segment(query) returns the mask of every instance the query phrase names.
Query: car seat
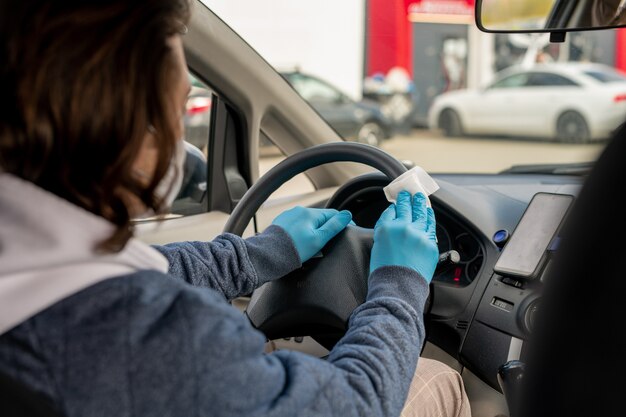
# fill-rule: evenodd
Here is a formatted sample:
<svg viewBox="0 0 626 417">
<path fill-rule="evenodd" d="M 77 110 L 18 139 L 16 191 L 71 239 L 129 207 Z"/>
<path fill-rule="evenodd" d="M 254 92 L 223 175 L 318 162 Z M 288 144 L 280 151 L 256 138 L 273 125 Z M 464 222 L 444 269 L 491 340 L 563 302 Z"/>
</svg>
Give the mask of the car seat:
<svg viewBox="0 0 626 417">
<path fill-rule="evenodd" d="M 552 417 L 581 415 L 594 416 L 624 415 L 623 397 L 626 392 L 626 380 L 621 364 L 626 351 L 626 341 L 624 319 L 626 287 L 626 208 L 621 204 L 626 193 L 626 126 L 621 126 L 596 163 L 574 205 L 563 230 L 560 249 L 545 280 L 545 289 L 537 321 L 537 332 L 531 337 L 526 358 L 526 371 L 522 391 L 521 411 L 512 416 Z"/>
</svg>

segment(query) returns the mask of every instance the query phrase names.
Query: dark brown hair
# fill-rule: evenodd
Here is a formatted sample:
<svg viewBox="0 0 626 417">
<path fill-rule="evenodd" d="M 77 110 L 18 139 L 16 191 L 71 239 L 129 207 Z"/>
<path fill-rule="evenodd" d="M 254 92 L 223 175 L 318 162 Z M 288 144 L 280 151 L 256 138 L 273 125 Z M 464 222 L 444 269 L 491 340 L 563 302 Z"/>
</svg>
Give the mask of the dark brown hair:
<svg viewBox="0 0 626 417">
<path fill-rule="evenodd" d="M 154 195 L 155 188 L 164 176 L 174 151 L 176 129 L 171 88 L 173 61 L 167 38 L 183 31 L 189 16 L 188 0 L 138 0 L 96 1 L 12 0 L 0 2 L 0 169 L 31 182 L 113 223 L 117 228 L 115 234 L 102 245 L 101 249 L 112 251 L 120 250 L 132 235 L 128 196 L 134 194 L 148 207 L 160 213 L 163 203 Z M 132 168 L 147 132 L 153 126 L 159 155 L 154 177 L 147 188 L 133 175 Z"/>
</svg>

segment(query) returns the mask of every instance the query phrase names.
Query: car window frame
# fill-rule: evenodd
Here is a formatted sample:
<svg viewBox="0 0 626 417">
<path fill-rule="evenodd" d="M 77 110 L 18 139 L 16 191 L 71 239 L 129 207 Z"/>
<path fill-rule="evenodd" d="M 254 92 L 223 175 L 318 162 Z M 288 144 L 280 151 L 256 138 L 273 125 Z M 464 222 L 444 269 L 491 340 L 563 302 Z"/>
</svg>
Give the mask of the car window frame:
<svg viewBox="0 0 626 417">
<path fill-rule="evenodd" d="M 516 73 L 507 75 L 492 83 L 488 88 L 490 90 L 505 90 L 513 88 L 524 88 L 528 87 L 529 73 L 525 72 L 518 72 Z M 520 77 L 522 76 L 526 76 L 526 80 L 522 85 L 514 86 L 498 86 L 498 84 L 502 83 L 507 80 L 511 79 L 515 77 Z"/>
<path fill-rule="evenodd" d="M 618 72 L 607 71 L 598 69 L 588 69 L 582 71 L 583 75 L 591 79 L 595 82 L 599 83 L 603 85 L 610 84 L 618 82 L 626 82 L 626 76 L 625 76 Z M 615 78 L 609 81 L 602 80 L 591 74 L 607 74 Z"/>
<path fill-rule="evenodd" d="M 195 87 L 206 88 L 211 94 L 212 106 L 210 110 L 210 122 L 206 142 L 206 154 L 204 149 L 199 150 L 206 159 L 207 168 L 206 176 L 207 180 L 206 187 L 202 200 L 198 202 L 198 210 L 176 208 L 176 200 L 174 200 L 172 211 L 164 216 L 155 216 L 132 219 L 135 223 L 140 224 L 205 214 L 215 211 L 230 213 L 242 195 L 251 185 L 251 176 L 249 172 L 249 156 L 247 152 L 237 150 L 246 139 L 242 137 L 246 131 L 244 118 L 236 116 L 241 114 L 222 95 L 217 93 L 216 88 L 189 65 L 187 69 L 188 73 L 192 78 L 203 85 L 199 86 L 194 83 Z M 227 178 L 228 174 L 238 176 L 239 192 L 234 192 L 228 188 L 232 181 Z M 196 146 L 187 141 L 185 136 L 184 140 L 196 149 Z"/>
<path fill-rule="evenodd" d="M 555 72 L 547 71 L 534 71 L 527 74 L 529 74 L 526 86 L 530 88 L 539 88 L 570 87 L 580 87 L 580 84 L 569 77 Z M 566 81 L 571 84 L 533 84 L 533 78 L 541 75 L 546 75 L 559 78 Z"/>
</svg>

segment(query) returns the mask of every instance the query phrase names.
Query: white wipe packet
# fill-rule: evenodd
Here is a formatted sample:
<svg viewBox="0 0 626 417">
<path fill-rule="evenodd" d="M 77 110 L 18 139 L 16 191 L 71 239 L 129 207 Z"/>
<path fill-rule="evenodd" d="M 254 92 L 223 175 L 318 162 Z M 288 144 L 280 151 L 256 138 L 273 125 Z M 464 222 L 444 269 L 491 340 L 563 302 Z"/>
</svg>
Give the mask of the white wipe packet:
<svg viewBox="0 0 626 417">
<path fill-rule="evenodd" d="M 417 166 L 403 174 L 390 183 L 384 190 L 385 195 L 388 201 L 392 203 L 396 203 L 397 196 L 401 191 L 406 190 L 413 195 L 419 192 L 423 193 L 426 196 L 428 208 L 432 206 L 428 197 L 439 189 L 438 185 L 435 181 L 425 170 L 418 166 Z"/>
</svg>

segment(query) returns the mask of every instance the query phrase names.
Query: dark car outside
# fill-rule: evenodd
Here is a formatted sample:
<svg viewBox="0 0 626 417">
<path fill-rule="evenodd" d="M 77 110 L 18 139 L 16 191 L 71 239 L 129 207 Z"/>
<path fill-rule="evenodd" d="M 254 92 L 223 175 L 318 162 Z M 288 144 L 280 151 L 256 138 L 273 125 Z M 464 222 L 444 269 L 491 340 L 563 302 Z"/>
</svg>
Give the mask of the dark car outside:
<svg viewBox="0 0 626 417">
<path fill-rule="evenodd" d="M 392 122 L 382 113 L 379 103 L 369 100 L 355 101 L 340 90 L 327 82 L 314 76 L 296 71 L 292 72 L 282 72 L 283 76 L 293 87 L 328 123 L 343 139 L 377 146 L 385 139 L 389 138 L 393 132 Z"/>
<path fill-rule="evenodd" d="M 186 112 L 184 117 L 185 129 L 185 140 L 195 146 L 200 150 L 204 151 L 208 141 L 210 126 L 212 95 L 212 91 L 194 76 L 189 74 L 191 86 L 186 107 Z"/>
</svg>

